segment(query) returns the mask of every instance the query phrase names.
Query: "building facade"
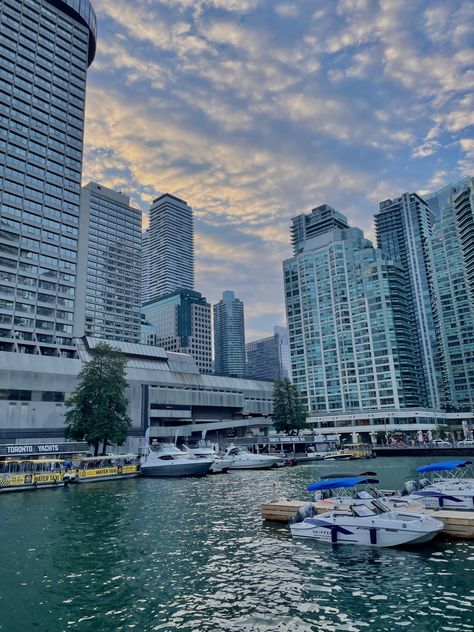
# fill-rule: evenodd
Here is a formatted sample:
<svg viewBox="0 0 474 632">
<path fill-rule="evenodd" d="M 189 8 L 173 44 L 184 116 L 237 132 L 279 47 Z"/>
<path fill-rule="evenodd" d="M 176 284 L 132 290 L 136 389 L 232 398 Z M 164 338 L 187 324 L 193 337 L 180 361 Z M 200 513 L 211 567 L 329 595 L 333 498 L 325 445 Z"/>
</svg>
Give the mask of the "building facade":
<svg viewBox="0 0 474 632">
<path fill-rule="evenodd" d="M 0 232 L 0 351 L 45 355 L 74 356 L 73 321 L 75 302 L 86 79 L 87 68 L 93 62 L 96 46 L 96 18 L 89 0 L 79 3 L 72 0 L 13 0 L 0 3 L 0 194 L 1 209 Z"/>
<path fill-rule="evenodd" d="M 427 243 L 432 235 L 434 216 L 426 202 L 416 194 L 406 193 L 395 199 L 389 199 L 380 203 L 379 213 L 375 215 L 375 226 L 378 246 L 388 258 L 402 265 L 405 278 L 406 293 L 411 326 L 411 343 L 415 352 L 415 373 L 418 378 L 417 390 L 422 394 L 423 401 L 422 405 L 433 408 L 439 408 L 441 402 L 438 389 L 439 381 L 439 360 L 430 293 L 429 275 L 430 263 Z"/>
<path fill-rule="evenodd" d="M 234 291 L 224 291 L 222 299 L 213 307 L 214 331 L 215 374 L 237 377 L 244 377 L 246 369 L 245 342 L 244 303 L 235 297 Z"/>
<path fill-rule="evenodd" d="M 192 209 L 185 201 L 167 193 L 154 200 L 149 213 L 149 228 L 147 232 L 147 247 L 144 251 L 144 256 L 148 257 L 149 262 L 144 262 L 141 267 L 148 269 L 148 285 L 144 284 L 142 291 L 147 300 L 152 300 L 180 289 L 194 290 L 194 230 Z"/>
<path fill-rule="evenodd" d="M 349 227 L 346 217 L 326 205 L 312 210 L 310 217 L 311 235 L 300 232 L 293 241 L 294 256 L 283 264 L 292 376 L 293 381 L 299 388 L 308 405 L 310 417 L 319 413 L 329 414 L 382 409 L 396 409 L 419 406 L 420 402 L 415 375 L 403 271 L 400 265 L 385 259 L 382 252 L 374 248 L 359 229 Z M 301 224 L 300 216 L 295 219 L 293 228 Z"/>
<path fill-rule="evenodd" d="M 430 278 L 435 328 L 439 348 L 440 374 L 439 390 L 441 395 L 443 408 L 450 410 L 474 411 L 474 305 L 468 289 L 460 235 L 458 230 L 453 199 L 461 200 L 462 197 L 453 185 L 451 197 L 444 200 L 440 213 L 440 218 L 434 227 L 433 234 L 429 242 L 430 260 L 432 265 Z"/>
<path fill-rule="evenodd" d="M 467 179 L 466 183 L 453 199 L 455 218 L 461 246 L 464 267 L 468 288 L 472 302 L 474 303 L 474 181 L 472 177 Z"/>
<path fill-rule="evenodd" d="M 247 367 L 246 371 L 248 379 L 253 379 L 269 381 L 280 380 L 290 377 L 289 362 L 289 354 L 288 333 L 285 327 L 275 326 L 273 336 L 268 337 L 250 342 L 246 344 L 246 349 Z"/>
<path fill-rule="evenodd" d="M 179 290 L 162 297 L 145 303 L 142 308 L 142 314 L 147 324 L 142 332 L 149 337 L 151 325 L 154 329 L 154 335 L 153 344 L 169 351 L 190 354 L 194 359 L 201 373 L 212 373 L 212 341 L 211 318 L 211 306 L 200 293 L 190 290 Z"/>
<path fill-rule="evenodd" d="M 127 384 L 128 413 L 133 423 L 122 451 L 136 451 L 142 447 L 144 434 L 149 424 L 151 437 L 166 440 L 173 439 L 177 436 L 200 439 L 204 432 L 207 438 L 222 445 L 239 436 L 266 434 L 271 426 L 272 398 L 272 387 L 270 383 L 200 374 L 195 361 L 190 356 L 166 351 L 161 348 L 115 341 L 114 346 L 126 355 L 127 363 Z M 78 359 L 18 355 L 18 360 L 13 367 L 8 362 L 8 354 L 0 354 L 0 371 L 9 376 L 0 392 L 0 441 L 11 443 L 61 443 L 64 439 L 64 417 L 66 410 L 64 401 L 75 388 L 78 374 L 84 363 L 90 359 L 90 351 L 101 339 L 85 338 L 75 340 L 79 355 Z"/>
<path fill-rule="evenodd" d="M 75 313 L 74 333 L 78 337 L 85 335 L 111 340 L 120 340 L 128 342 L 140 342 L 141 304 L 141 281 L 140 276 L 142 235 L 141 226 L 141 211 L 131 207 L 129 197 L 92 181 L 82 189 L 79 234 L 79 258 L 77 272 L 77 301 Z"/>
<path fill-rule="evenodd" d="M 142 304 L 146 303 L 149 299 L 150 270 L 150 263 L 149 240 L 149 230 L 147 230 L 142 233 L 141 262 L 141 300 Z"/>
</svg>

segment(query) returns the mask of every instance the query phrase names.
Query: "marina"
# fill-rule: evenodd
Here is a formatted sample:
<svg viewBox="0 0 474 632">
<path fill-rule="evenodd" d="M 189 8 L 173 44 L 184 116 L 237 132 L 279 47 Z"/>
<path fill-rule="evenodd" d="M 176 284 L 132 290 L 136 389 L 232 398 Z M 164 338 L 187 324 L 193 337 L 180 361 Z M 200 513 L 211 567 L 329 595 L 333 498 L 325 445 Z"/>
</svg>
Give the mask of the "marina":
<svg viewBox="0 0 474 632">
<path fill-rule="evenodd" d="M 1 498 L 2 514 L 0 620 L 1 632 L 15 630 L 21 616 L 22 631 L 94 632 L 98 630 L 173 630 L 265 632 L 332 630 L 391 632 L 398 628 L 465 631 L 474 627 L 472 574 L 474 570 L 474 541 L 441 537 L 412 549 L 377 549 L 329 544 L 292 538 L 286 523 L 262 521 L 261 505 L 271 499 L 274 482 L 279 497 L 305 499 L 307 483 L 335 471 L 346 472 L 349 464 L 316 462 L 302 467 L 231 471 L 227 475 L 198 478 L 140 478 L 75 485 L 36 494 L 8 494 Z M 386 458 L 369 462 L 386 490 L 412 477 L 420 460 Z"/>
</svg>

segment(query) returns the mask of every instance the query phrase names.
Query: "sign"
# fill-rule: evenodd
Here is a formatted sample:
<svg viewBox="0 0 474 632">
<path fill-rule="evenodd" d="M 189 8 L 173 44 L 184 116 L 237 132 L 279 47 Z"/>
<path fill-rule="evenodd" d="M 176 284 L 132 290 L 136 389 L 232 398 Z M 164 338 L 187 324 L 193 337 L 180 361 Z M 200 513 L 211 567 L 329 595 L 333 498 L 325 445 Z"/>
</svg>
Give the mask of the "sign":
<svg viewBox="0 0 474 632">
<path fill-rule="evenodd" d="M 48 454 L 81 453 L 89 453 L 89 446 L 84 442 L 69 442 L 70 443 L 38 444 L 0 444 L 0 456 L 28 456 Z"/>
</svg>

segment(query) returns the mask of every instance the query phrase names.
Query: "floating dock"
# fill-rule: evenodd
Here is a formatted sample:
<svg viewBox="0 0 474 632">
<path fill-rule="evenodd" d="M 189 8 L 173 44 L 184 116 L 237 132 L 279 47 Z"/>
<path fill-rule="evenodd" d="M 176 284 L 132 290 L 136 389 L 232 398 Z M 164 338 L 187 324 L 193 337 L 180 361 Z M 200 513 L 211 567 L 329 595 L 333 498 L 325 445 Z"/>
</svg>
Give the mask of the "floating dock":
<svg viewBox="0 0 474 632">
<path fill-rule="evenodd" d="M 458 539 L 474 539 L 474 512 L 470 511 L 459 511 L 442 509 L 438 510 L 422 509 L 424 510 L 418 510 L 442 521 L 445 526 L 442 532 L 447 537 Z M 290 517 L 294 516 L 300 507 L 311 505 L 315 508 L 316 512 L 321 513 L 328 510 L 327 504 L 322 504 L 315 502 L 296 501 L 285 499 L 281 499 L 262 504 L 261 508 L 263 520 L 281 522 L 288 522 Z"/>
</svg>

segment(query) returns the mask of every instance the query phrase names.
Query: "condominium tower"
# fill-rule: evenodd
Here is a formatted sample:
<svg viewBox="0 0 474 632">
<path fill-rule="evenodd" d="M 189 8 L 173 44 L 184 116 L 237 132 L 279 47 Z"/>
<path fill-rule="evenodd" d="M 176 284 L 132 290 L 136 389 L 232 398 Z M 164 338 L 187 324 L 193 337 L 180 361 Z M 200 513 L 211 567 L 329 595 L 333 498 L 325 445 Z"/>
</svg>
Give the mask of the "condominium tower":
<svg viewBox="0 0 474 632">
<path fill-rule="evenodd" d="M 224 291 L 222 299 L 213 307 L 214 327 L 215 371 L 218 375 L 238 377 L 244 377 L 246 368 L 245 347 L 244 305 L 235 295 L 234 291 Z"/>
<path fill-rule="evenodd" d="M 447 186 L 443 190 L 443 197 L 440 206 L 440 218 L 434 227 L 433 234 L 428 243 L 431 266 L 430 277 L 434 322 L 439 351 L 439 390 L 443 408 L 450 410 L 473 411 L 474 404 L 474 304 L 468 290 L 467 271 L 463 255 L 462 239 L 456 216 L 456 209 L 462 209 L 461 230 L 465 227 L 465 210 L 464 201 L 467 188 L 461 184 L 461 190 L 455 185 L 450 185 L 450 196 Z M 473 233 L 467 241 L 468 248 L 472 245 Z"/>
<path fill-rule="evenodd" d="M 457 195 L 453 197 L 454 210 L 462 253 L 464 269 L 466 274 L 467 284 L 472 303 L 474 304 L 474 180 L 471 176 L 466 182 Z"/>
<path fill-rule="evenodd" d="M 294 256 L 283 263 L 287 318 L 288 322 L 292 378 L 307 402 L 310 414 L 405 408 L 420 405 L 414 368 L 403 270 L 400 265 L 385 259 L 382 252 L 374 248 L 359 229 L 350 227 L 345 216 L 326 204 L 292 220 L 292 236 Z"/>
<path fill-rule="evenodd" d="M 93 62 L 96 46 L 96 18 L 89 0 L 10 0 L 0 3 L 0 188 L 1 214 L 0 247 L 0 350 L 32 354 L 74 356 L 73 321 L 76 282 L 86 79 L 87 68 Z"/>
<path fill-rule="evenodd" d="M 152 300 L 180 289 L 194 289 L 194 236 L 192 208 L 183 200 L 170 194 L 166 193 L 155 199 L 150 210 L 149 230 L 147 231 L 146 246 L 143 255 L 148 257 L 148 262 L 141 264 L 148 272 L 144 276 L 144 285 L 142 289 L 142 293 L 146 300 Z"/>
<path fill-rule="evenodd" d="M 85 335 L 112 340 L 120 340 L 126 342 L 140 342 L 141 304 L 141 289 L 140 276 L 142 235 L 141 228 L 141 211 L 130 206 L 129 196 L 92 182 L 82 188 L 79 243 L 79 256 L 77 280 L 77 304 L 75 312 L 75 336 Z"/>
<path fill-rule="evenodd" d="M 434 216 L 427 203 L 417 194 L 405 193 L 399 197 L 381 202 L 379 213 L 375 215 L 375 226 L 378 246 L 388 258 L 402 265 L 405 280 L 406 292 L 411 331 L 411 343 L 415 352 L 414 362 L 418 381 L 418 390 L 422 395 L 423 405 L 432 408 L 440 408 L 440 398 L 438 390 L 439 378 L 439 361 L 430 294 L 428 242 L 432 234 Z"/>
</svg>

